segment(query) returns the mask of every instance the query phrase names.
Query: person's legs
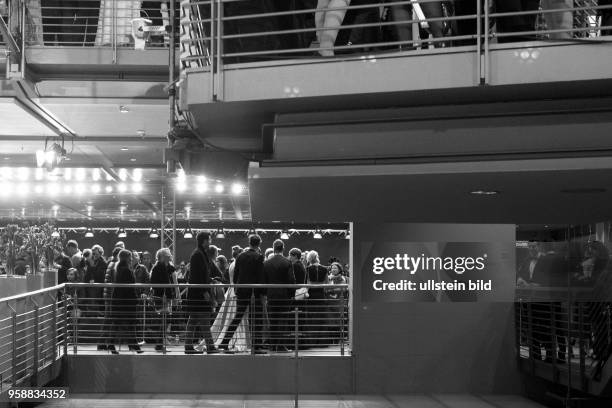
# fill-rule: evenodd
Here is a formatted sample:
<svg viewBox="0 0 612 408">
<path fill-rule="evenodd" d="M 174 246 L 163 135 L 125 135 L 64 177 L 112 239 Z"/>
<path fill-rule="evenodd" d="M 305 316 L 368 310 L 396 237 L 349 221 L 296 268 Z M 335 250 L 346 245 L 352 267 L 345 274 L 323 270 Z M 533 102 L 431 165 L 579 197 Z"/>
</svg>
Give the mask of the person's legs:
<svg viewBox="0 0 612 408">
<path fill-rule="evenodd" d="M 331 9 L 336 9 L 338 10 L 330 10 L 324 13 L 323 28 L 327 28 L 319 33 L 319 41 L 321 49 L 319 52 L 322 56 L 333 56 L 334 52 L 333 48 L 341 25 L 347 11 L 346 9 L 337 9 L 339 8 L 347 7 L 349 4 L 349 0 L 330 0 L 327 6 Z"/>
<path fill-rule="evenodd" d="M 427 19 L 434 18 L 440 18 L 444 16 L 442 8 L 441 2 L 424 2 L 420 4 L 421 8 Z M 440 21 L 432 21 L 428 23 L 429 27 L 428 31 L 432 34 L 433 37 L 438 38 L 443 37 L 444 26 L 443 21 L 439 20 Z M 441 45 L 440 41 L 433 44 L 436 46 L 440 46 Z"/>
<path fill-rule="evenodd" d="M 221 343 L 222 348 L 227 348 L 233 336 L 243 317 L 250 302 L 250 298 L 237 297 L 236 306 L 236 313 L 229 326 L 227 330 Z"/>
<path fill-rule="evenodd" d="M 406 42 L 408 44 L 401 44 L 400 47 L 409 47 L 413 45 L 409 43 L 412 41 L 412 23 L 406 23 L 404 22 L 412 20 L 412 15 L 411 8 L 405 5 L 396 5 L 390 7 L 391 19 L 397 25 L 394 25 L 394 30 L 397 37 L 397 41 Z"/>
<path fill-rule="evenodd" d="M 562 12 L 553 12 L 544 14 L 547 24 L 549 30 L 558 30 L 562 29 L 567 30 L 571 30 L 573 26 L 573 13 L 570 11 L 566 11 Z M 542 6 L 543 10 L 547 10 L 569 8 L 573 7 L 573 0 L 542 0 Z M 568 32 L 553 33 L 549 34 L 551 39 L 572 39 L 572 33 L 568 31 Z"/>
<path fill-rule="evenodd" d="M 535 27 L 536 13 L 529 15 L 520 15 L 499 17 L 496 22 L 498 33 L 506 33 L 529 32 L 534 31 Z M 505 0 L 504 2 L 496 2 L 497 12 L 502 13 L 520 12 L 525 11 L 538 10 L 539 6 L 539 0 Z M 535 35 L 516 35 L 514 36 L 499 37 L 498 42 L 502 43 L 509 42 L 534 40 Z"/>
</svg>

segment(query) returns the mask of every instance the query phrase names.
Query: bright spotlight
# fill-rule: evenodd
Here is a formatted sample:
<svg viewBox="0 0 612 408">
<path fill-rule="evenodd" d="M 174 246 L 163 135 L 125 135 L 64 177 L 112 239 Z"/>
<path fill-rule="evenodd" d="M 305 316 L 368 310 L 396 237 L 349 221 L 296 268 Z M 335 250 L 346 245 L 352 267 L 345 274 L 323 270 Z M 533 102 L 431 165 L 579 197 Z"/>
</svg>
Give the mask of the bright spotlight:
<svg viewBox="0 0 612 408">
<path fill-rule="evenodd" d="M 83 183 L 79 183 L 81 184 L 77 184 L 75 188 L 75 192 L 79 195 L 81 195 L 85 193 L 86 187 Z"/>
<path fill-rule="evenodd" d="M 290 237 L 287 231 L 283 231 L 280 235 L 280 239 L 284 240 L 288 240 Z"/>
<path fill-rule="evenodd" d="M 224 186 L 220 183 L 219 183 L 215 185 L 215 192 L 221 194 L 219 193 L 223 193 L 224 189 Z"/>
<path fill-rule="evenodd" d="M 136 183 L 132 184 L 132 191 L 135 193 L 141 193 L 143 190 L 143 185 L 140 183 Z"/>
<path fill-rule="evenodd" d="M 3 179 L 8 180 L 12 179 L 13 175 L 13 171 L 12 168 L 8 167 L 2 167 L 0 171 L 0 173 Z"/>
<path fill-rule="evenodd" d="M 121 181 L 126 181 L 128 177 L 128 173 L 126 169 L 125 168 L 121 168 L 118 173 L 118 175 Z"/>
<path fill-rule="evenodd" d="M 98 184 L 93 184 L 91 188 L 92 193 L 96 194 L 100 193 L 101 190 L 101 186 Z"/>
<path fill-rule="evenodd" d="M 321 230 L 316 230 L 314 233 L 313 238 L 316 239 L 322 239 L 322 234 Z"/>
<path fill-rule="evenodd" d="M 77 168 L 75 172 L 75 176 L 76 180 L 80 181 L 84 181 L 86 177 L 86 170 L 83 168 Z"/>
<path fill-rule="evenodd" d="M 196 186 L 196 189 L 197 193 L 201 194 L 205 193 L 208 189 L 208 187 L 206 184 L 200 183 Z"/>
<path fill-rule="evenodd" d="M 239 195 L 243 192 L 244 188 L 244 187 L 242 184 L 238 183 L 234 183 L 232 186 L 232 193 L 235 195 Z"/>
<path fill-rule="evenodd" d="M 39 185 L 36 185 L 34 189 L 35 193 L 40 194 L 42 194 L 44 191 L 44 187 L 42 185 L 38 184 Z"/>
<path fill-rule="evenodd" d="M 47 186 L 47 193 L 52 196 L 59 194 L 60 190 L 60 188 L 58 184 L 56 183 L 49 183 Z"/>
<path fill-rule="evenodd" d="M 112 193 L 113 189 L 112 185 L 107 185 L 105 188 L 106 193 Z"/>
<path fill-rule="evenodd" d="M 19 180 L 23 181 L 27 181 L 29 178 L 30 173 L 30 169 L 25 167 L 22 167 L 18 169 L 18 176 Z"/>
<path fill-rule="evenodd" d="M 178 192 L 182 192 L 186 191 L 187 187 L 187 186 L 184 180 L 180 180 L 180 179 L 177 181 L 176 188 Z"/>
<path fill-rule="evenodd" d="M 127 192 L 128 187 L 127 186 L 125 183 L 120 183 L 117 188 L 120 193 L 124 193 Z"/>
<path fill-rule="evenodd" d="M 98 181 L 101 179 L 101 175 L 100 170 L 99 168 L 94 168 L 92 171 L 92 180 L 94 181 Z"/>
<path fill-rule="evenodd" d="M 65 194 L 71 194 L 73 191 L 73 187 L 69 184 L 65 184 L 63 190 Z"/>
<path fill-rule="evenodd" d="M 35 171 L 35 179 L 39 181 L 43 179 L 44 177 L 44 173 L 46 171 L 42 168 L 37 168 Z"/>
<path fill-rule="evenodd" d="M 18 187 L 18 189 L 17 193 L 21 196 L 27 196 L 29 193 L 30 189 L 30 185 L 26 183 L 20 183 Z"/>
<path fill-rule="evenodd" d="M 137 168 L 133 170 L 132 177 L 135 182 L 140 182 L 142 179 L 142 169 L 138 168 Z"/>
</svg>

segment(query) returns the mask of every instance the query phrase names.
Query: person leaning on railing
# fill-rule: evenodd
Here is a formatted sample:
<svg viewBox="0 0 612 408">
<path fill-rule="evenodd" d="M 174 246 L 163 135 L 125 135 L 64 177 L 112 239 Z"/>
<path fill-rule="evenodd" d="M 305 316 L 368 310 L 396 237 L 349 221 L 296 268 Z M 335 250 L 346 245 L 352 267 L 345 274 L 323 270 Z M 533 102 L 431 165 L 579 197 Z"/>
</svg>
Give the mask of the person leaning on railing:
<svg viewBox="0 0 612 408">
<path fill-rule="evenodd" d="M 88 326 L 92 328 L 91 332 L 93 337 L 102 338 L 104 334 L 104 320 L 105 316 L 104 295 L 104 290 L 101 288 L 87 287 L 85 293 L 86 313 Z M 104 249 L 97 244 L 91 247 L 91 257 L 88 258 L 85 270 L 84 278 L 84 282 L 92 284 L 97 283 L 105 283 L 105 274 L 108 265 L 103 257 L 104 253 Z M 103 350 L 107 347 L 99 343 L 98 350 Z"/>
</svg>

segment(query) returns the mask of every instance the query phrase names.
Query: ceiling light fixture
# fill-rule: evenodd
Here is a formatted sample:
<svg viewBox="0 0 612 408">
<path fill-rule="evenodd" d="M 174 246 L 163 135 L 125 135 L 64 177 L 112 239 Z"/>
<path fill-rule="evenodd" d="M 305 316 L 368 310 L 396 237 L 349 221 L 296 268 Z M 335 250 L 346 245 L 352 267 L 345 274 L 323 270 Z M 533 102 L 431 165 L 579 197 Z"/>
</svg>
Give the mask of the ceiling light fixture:
<svg viewBox="0 0 612 408">
<path fill-rule="evenodd" d="M 219 194 L 223 193 L 224 189 L 224 187 L 221 183 L 217 183 L 215 186 L 215 192 Z"/>
<path fill-rule="evenodd" d="M 238 183 L 234 183 L 233 185 L 232 183 L 232 194 L 236 195 L 240 195 L 243 191 L 244 190 L 244 186 L 242 184 Z"/>
<path fill-rule="evenodd" d="M 62 136 L 61 140 L 61 145 L 56 142 L 52 143 L 49 147 L 48 143 L 48 139 L 45 140 L 44 150 L 36 150 L 36 159 L 37 167 L 42 168 L 46 168 L 47 170 L 51 170 L 58 166 L 66 157 L 67 152 L 64 148 L 64 141 Z"/>
<path fill-rule="evenodd" d="M 121 105 L 119 108 L 120 113 L 129 113 L 129 108 L 127 106 Z"/>
<path fill-rule="evenodd" d="M 193 230 L 192 232 L 191 228 L 187 228 L 184 233 L 183 238 L 186 239 L 192 239 L 193 237 Z"/>
<path fill-rule="evenodd" d="M 125 238 L 127 237 L 127 233 L 125 229 L 126 228 L 120 227 L 122 228 L 119 228 L 117 235 L 118 238 Z"/>
<path fill-rule="evenodd" d="M 349 239 L 351 238 L 351 234 L 350 230 L 347 230 L 345 234 L 345 239 Z"/>
<path fill-rule="evenodd" d="M 225 233 L 223 228 L 219 228 L 217 231 L 216 236 L 217 239 L 225 239 Z"/>
<path fill-rule="evenodd" d="M 158 229 L 152 228 L 149 233 L 149 238 L 154 239 L 155 239 L 159 238 L 159 234 L 157 230 Z"/>
<path fill-rule="evenodd" d="M 55 227 L 51 235 L 51 237 L 55 238 L 59 238 L 60 237 L 60 233 L 58 228 L 56 227 Z"/>
<path fill-rule="evenodd" d="M 92 238 L 94 237 L 94 233 L 92 228 L 90 227 L 89 226 L 86 230 L 85 235 L 86 238 Z"/>
<path fill-rule="evenodd" d="M 314 231 L 313 238 L 316 239 L 322 239 L 322 233 L 320 229 L 318 229 Z"/>
<path fill-rule="evenodd" d="M 287 231 L 282 231 L 280 235 L 280 239 L 284 240 L 288 240 L 290 237 L 290 236 Z"/>
<path fill-rule="evenodd" d="M 500 191 L 494 190 L 474 190 L 469 192 L 471 195 L 484 196 L 491 196 L 500 194 Z"/>
</svg>

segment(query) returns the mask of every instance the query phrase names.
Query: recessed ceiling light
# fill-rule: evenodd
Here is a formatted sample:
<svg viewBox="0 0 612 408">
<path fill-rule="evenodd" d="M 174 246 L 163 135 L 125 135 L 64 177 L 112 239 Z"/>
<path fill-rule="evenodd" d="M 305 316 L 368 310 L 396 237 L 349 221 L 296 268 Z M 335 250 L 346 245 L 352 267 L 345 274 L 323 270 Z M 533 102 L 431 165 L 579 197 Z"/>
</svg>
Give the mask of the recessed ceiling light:
<svg viewBox="0 0 612 408">
<path fill-rule="evenodd" d="M 132 162 L 135 162 L 136 160 L 136 158 L 130 158 L 131 163 Z"/>
<path fill-rule="evenodd" d="M 127 113 L 129 112 L 129 108 L 126 106 L 121 105 L 119 108 L 120 113 Z"/>
<path fill-rule="evenodd" d="M 121 147 L 121 149 L 119 150 L 123 151 L 127 151 L 130 149 L 127 147 Z"/>
<path fill-rule="evenodd" d="M 562 193 L 571 194 L 590 194 L 603 193 L 607 191 L 605 188 L 573 188 L 571 189 L 565 189 L 561 190 Z"/>
<path fill-rule="evenodd" d="M 10 157 L 4 157 L 4 160 L 10 160 Z"/>
<path fill-rule="evenodd" d="M 497 195 L 501 192 L 494 190 L 475 190 L 470 192 L 471 195 L 488 196 Z"/>
</svg>

